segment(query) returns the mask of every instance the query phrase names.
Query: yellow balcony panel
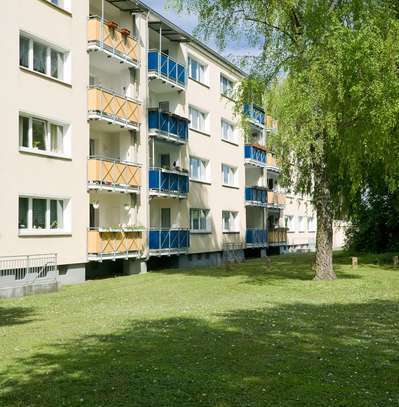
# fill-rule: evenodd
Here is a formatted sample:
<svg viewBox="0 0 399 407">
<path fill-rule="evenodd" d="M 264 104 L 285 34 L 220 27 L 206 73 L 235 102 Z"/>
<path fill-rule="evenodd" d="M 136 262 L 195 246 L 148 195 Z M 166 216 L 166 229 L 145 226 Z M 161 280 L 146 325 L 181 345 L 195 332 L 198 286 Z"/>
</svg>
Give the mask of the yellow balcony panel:
<svg viewBox="0 0 399 407">
<path fill-rule="evenodd" d="M 97 86 L 93 86 L 88 89 L 88 118 L 94 120 L 104 120 L 110 123 L 118 125 L 133 130 L 138 130 L 140 124 L 142 120 L 142 108 L 139 102 L 127 97 L 119 95 L 110 90 Z"/>
<path fill-rule="evenodd" d="M 127 29 L 111 28 L 109 22 L 106 21 L 102 22 L 100 17 L 95 16 L 89 18 L 88 25 L 88 51 L 101 51 L 113 58 L 137 68 L 139 64 L 139 45 L 137 39 L 128 34 Z"/>
<path fill-rule="evenodd" d="M 100 190 L 105 190 L 121 192 L 138 193 L 141 186 L 141 169 L 140 165 L 99 157 L 91 157 L 88 161 L 88 183 L 89 189 Z"/>
<path fill-rule="evenodd" d="M 286 203 L 286 198 L 284 194 L 277 192 L 272 191 L 268 191 L 268 207 L 272 207 L 279 208 L 283 207 Z"/>
<path fill-rule="evenodd" d="M 283 245 L 287 244 L 287 228 L 275 228 L 277 229 L 269 230 L 268 233 L 268 244 L 272 246 L 275 245 Z"/>
<path fill-rule="evenodd" d="M 141 257 L 143 253 L 144 249 L 143 231 L 115 230 L 110 231 L 98 229 L 99 230 L 88 230 L 88 250 L 89 260 L 100 260 L 110 258 L 120 258 Z"/>
<path fill-rule="evenodd" d="M 275 157 L 272 154 L 268 153 L 267 155 L 266 166 L 268 170 L 278 172 L 280 171 L 280 168 Z"/>
</svg>

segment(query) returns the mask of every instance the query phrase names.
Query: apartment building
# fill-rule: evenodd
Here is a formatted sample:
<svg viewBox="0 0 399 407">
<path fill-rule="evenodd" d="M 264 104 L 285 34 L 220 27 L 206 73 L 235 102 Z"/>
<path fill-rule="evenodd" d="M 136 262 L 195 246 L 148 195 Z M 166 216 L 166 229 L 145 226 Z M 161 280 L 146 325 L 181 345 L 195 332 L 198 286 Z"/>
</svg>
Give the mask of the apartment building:
<svg viewBox="0 0 399 407">
<path fill-rule="evenodd" d="M 244 135 L 239 116 L 235 114 L 232 90 L 245 73 L 138 0 L 5 0 L 5 17 L 0 30 L 6 41 L 1 42 L 2 54 L 7 55 L 0 69 L 5 97 L 2 102 L 5 124 L 0 164 L 4 192 L 0 201 L 0 257 L 29 256 L 37 261 L 35 279 L 46 276 L 46 264 L 57 262 L 63 284 L 84 281 L 87 272 L 120 268 L 126 273 L 142 273 L 153 259 L 172 260 L 178 266 L 217 264 L 249 255 L 266 255 L 266 250 L 285 251 L 290 244 L 284 219 L 285 196 L 278 184 L 279 169 L 274 157 L 265 147 L 267 136 L 277 125 L 262 109 L 252 104 L 245 105 L 244 112 L 251 129 L 250 135 Z M 30 268 L 16 259 L 12 266 L 3 266 L 3 276 L 21 281 L 27 278 Z M 44 265 L 40 264 L 42 254 L 55 256 Z M 5 271 L 7 267 L 18 271 L 20 277 Z M 310 238 L 299 245 L 311 247 Z"/>
</svg>

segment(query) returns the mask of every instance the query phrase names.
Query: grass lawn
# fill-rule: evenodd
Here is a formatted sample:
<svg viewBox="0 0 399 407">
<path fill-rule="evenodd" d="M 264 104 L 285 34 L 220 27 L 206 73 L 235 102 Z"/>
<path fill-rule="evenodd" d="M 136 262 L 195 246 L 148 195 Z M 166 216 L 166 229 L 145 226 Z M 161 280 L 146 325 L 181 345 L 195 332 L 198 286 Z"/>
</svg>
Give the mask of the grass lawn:
<svg viewBox="0 0 399 407">
<path fill-rule="evenodd" d="M 263 260 L 250 260 L 229 270 L 225 268 L 162 270 L 144 275 L 93 281 L 74 287 L 65 287 L 58 293 L 0 301 L 0 407 L 119 406 L 218 406 L 399 406 L 399 269 L 377 264 L 372 256 L 359 259 L 360 267 L 352 271 L 349 256 L 337 253 L 334 264 L 339 280 L 332 282 L 311 282 L 311 255 L 292 255 L 273 257 L 270 266 Z"/>
</svg>

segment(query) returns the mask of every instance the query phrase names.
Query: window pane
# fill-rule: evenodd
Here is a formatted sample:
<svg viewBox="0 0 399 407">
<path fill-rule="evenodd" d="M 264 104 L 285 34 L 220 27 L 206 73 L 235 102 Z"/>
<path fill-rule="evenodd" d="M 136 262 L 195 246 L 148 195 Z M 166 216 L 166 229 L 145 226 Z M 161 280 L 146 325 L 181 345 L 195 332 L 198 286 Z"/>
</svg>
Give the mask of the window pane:
<svg viewBox="0 0 399 407">
<path fill-rule="evenodd" d="M 206 230 L 206 211 L 201 210 L 200 213 L 201 213 L 200 220 L 200 229 L 202 230 Z"/>
<path fill-rule="evenodd" d="M 52 124 L 50 126 L 50 148 L 52 152 L 58 153 L 62 153 L 62 145 L 63 131 L 63 127 L 58 125 Z"/>
<path fill-rule="evenodd" d="M 64 56 L 63 54 L 57 51 L 53 50 L 51 50 L 51 76 L 55 78 L 62 79 L 63 79 L 63 74 Z"/>
<path fill-rule="evenodd" d="M 58 204 L 57 200 L 51 200 L 50 203 L 50 228 L 53 229 L 57 229 L 58 227 Z"/>
<path fill-rule="evenodd" d="M 20 37 L 20 65 L 28 68 L 29 66 L 29 39 L 22 37 Z"/>
<path fill-rule="evenodd" d="M 29 118 L 20 116 L 19 120 L 20 134 L 20 145 L 24 147 L 29 147 Z"/>
<path fill-rule="evenodd" d="M 26 229 L 28 226 L 28 215 L 29 199 L 27 198 L 19 198 L 19 222 L 18 220 L 19 229 Z"/>
<path fill-rule="evenodd" d="M 34 64 L 33 69 L 38 72 L 45 74 L 46 72 L 46 62 L 47 48 L 41 44 L 34 42 L 33 46 L 34 60 Z"/>
<path fill-rule="evenodd" d="M 46 209 L 47 203 L 45 199 L 33 199 L 32 202 L 32 224 L 33 228 L 45 229 L 46 227 Z"/>
<path fill-rule="evenodd" d="M 45 141 L 46 137 L 46 124 L 43 120 L 32 119 L 32 147 L 37 149 L 44 150 L 46 149 L 46 145 Z"/>
</svg>

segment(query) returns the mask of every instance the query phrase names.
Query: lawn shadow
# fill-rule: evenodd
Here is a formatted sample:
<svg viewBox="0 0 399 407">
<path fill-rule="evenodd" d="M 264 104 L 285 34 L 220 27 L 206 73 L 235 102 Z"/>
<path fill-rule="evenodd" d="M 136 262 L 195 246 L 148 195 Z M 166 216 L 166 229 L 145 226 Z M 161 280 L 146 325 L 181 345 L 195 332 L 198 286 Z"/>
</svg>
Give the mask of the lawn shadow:
<svg viewBox="0 0 399 407">
<path fill-rule="evenodd" d="M 270 256 L 266 258 L 249 259 L 242 263 L 231 264 L 226 266 L 212 267 L 184 268 L 161 269 L 152 272 L 167 274 L 184 274 L 192 276 L 204 276 L 216 278 L 223 278 L 235 276 L 242 276 L 246 277 L 245 283 L 252 284 L 271 284 L 275 281 L 284 280 L 298 280 L 305 281 L 313 279 L 314 273 L 312 269 L 314 258 L 314 253 L 303 253 L 299 254 L 293 253 L 293 254 Z M 361 278 L 361 274 L 352 273 L 348 273 L 346 266 L 351 259 L 340 254 L 339 261 L 334 263 L 334 269 L 339 279 L 356 279 Z"/>
<path fill-rule="evenodd" d="M 396 405 L 399 400 L 399 346 L 398 303 L 391 301 L 376 301 L 368 303 L 334 304 L 316 305 L 301 303 L 251 310 L 238 310 L 214 316 L 213 322 L 195 318 L 173 318 L 131 322 L 124 330 L 108 335 L 90 335 L 62 344 L 50 345 L 51 352 L 35 354 L 32 358 L 18 360 L 0 373 L 0 404 L 9 407 L 98 406 L 211 407 L 254 406 L 365 406 Z"/>
<path fill-rule="evenodd" d="M 0 305 L 0 327 L 15 325 L 25 324 L 31 322 L 31 318 L 34 314 L 33 309 L 28 307 L 10 306 L 4 307 Z"/>
</svg>

